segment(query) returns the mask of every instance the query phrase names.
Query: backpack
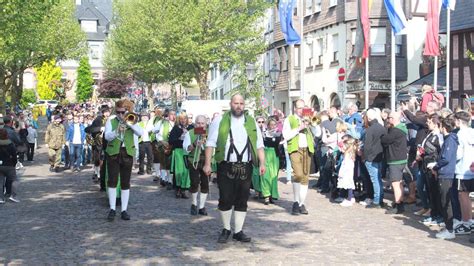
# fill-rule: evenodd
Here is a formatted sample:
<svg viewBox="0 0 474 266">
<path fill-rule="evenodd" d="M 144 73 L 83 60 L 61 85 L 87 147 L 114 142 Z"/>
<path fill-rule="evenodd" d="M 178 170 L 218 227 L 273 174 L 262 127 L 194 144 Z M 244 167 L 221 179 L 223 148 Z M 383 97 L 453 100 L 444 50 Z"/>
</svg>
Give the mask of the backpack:
<svg viewBox="0 0 474 266">
<path fill-rule="evenodd" d="M 445 99 L 443 95 L 441 93 L 437 92 L 433 92 L 431 93 L 432 99 L 432 101 L 435 101 L 439 103 L 441 107 L 444 105 Z"/>
</svg>

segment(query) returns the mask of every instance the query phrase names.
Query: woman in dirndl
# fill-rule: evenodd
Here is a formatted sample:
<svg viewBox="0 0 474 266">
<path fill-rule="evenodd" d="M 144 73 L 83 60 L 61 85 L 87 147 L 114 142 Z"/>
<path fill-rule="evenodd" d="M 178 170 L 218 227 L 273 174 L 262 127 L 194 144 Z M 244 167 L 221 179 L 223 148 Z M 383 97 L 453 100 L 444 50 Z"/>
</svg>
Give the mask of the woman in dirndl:
<svg viewBox="0 0 474 266">
<path fill-rule="evenodd" d="M 188 130 L 187 125 L 188 119 L 186 113 L 182 112 L 178 117 L 178 124 L 173 127 L 170 133 L 169 138 L 169 144 L 173 147 L 171 165 L 171 171 L 174 175 L 176 187 L 176 198 L 182 198 L 187 199 L 186 191 L 190 188 L 191 181 L 190 183 L 189 171 L 187 165 L 187 159 L 184 157 L 185 155 L 183 148 L 183 144 L 184 138 Z"/>
<path fill-rule="evenodd" d="M 278 187 L 279 161 L 279 151 L 278 147 L 282 137 L 280 132 L 277 129 L 277 124 L 276 120 L 272 117 L 270 117 L 267 122 L 267 126 L 266 130 L 263 135 L 264 139 L 265 151 L 266 173 L 260 178 L 260 186 L 265 205 L 267 205 L 274 202 L 272 201 L 279 198 Z"/>
</svg>

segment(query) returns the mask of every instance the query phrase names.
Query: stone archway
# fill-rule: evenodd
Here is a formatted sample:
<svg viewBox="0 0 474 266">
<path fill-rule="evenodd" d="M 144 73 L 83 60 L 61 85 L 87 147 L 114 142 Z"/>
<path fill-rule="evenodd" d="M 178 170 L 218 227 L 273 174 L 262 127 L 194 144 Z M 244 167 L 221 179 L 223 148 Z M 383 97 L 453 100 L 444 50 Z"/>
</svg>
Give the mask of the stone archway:
<svg viewBox="0 0 474 266">
<path fill-rule="evenodd" d="M 341 101 L 339 97 L 336 93 L 332 93 L 330 97 L 330 106 L 328 107 L 336 106 L 334 107 L 341 108 Z"/>
<path fill-rule="evenodd" d="M 321 108 L 319 99 L 316 95 L 312 95 L 310 99 L 311 99 L 311 106 L 315 111 L 319 112 Z"/>
</svg>

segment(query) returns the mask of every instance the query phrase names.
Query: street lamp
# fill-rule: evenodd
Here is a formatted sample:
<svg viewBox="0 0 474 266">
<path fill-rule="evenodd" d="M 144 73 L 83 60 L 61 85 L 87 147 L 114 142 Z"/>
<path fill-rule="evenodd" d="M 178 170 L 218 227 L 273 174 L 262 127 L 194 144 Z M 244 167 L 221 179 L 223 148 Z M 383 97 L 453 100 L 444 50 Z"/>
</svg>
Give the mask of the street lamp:
<svg viewBox="0 0 474 266">
<path fill-rule="evenodd" d="M 256 75 L 255 65 L 252 63 L 248 63 L 246 66 L 246 72 L 248 81 L 250 86 L 252 86 L 255 79 Z"/>
<path fill-rule="evenodd" d="M 271 112 L 273 115 L 274 101 L 274 91 L 276 86 L 278 82 L 280 71 L 277 66 L 276 64 L 273 64 L 272 68 L 269 72 L 270 76 L 271 89 L 272 93 Z"/>
</svg>

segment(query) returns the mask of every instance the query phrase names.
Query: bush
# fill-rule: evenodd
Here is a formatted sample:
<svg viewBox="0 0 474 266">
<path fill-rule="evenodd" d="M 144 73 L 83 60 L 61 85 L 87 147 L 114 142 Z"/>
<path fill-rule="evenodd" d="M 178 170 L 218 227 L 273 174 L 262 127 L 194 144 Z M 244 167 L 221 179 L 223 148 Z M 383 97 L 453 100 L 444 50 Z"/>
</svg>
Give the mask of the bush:
<svg viewBox="0 0 474 266">
<path fill-rule="evenodd" d="M 20 100 L 20 106 L 24 109 L 27 107 L 29 103 L 33 103 L 34 104 L 37 100 L 36 95 L 34 89 L 24 89 L 22 93 L 22 97 Z"/>
</svg>

